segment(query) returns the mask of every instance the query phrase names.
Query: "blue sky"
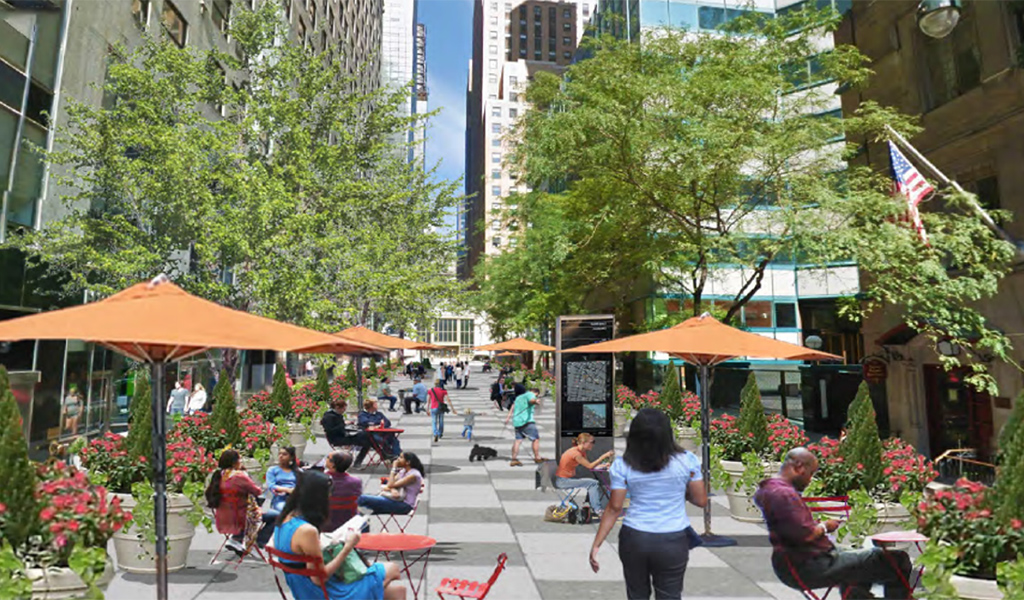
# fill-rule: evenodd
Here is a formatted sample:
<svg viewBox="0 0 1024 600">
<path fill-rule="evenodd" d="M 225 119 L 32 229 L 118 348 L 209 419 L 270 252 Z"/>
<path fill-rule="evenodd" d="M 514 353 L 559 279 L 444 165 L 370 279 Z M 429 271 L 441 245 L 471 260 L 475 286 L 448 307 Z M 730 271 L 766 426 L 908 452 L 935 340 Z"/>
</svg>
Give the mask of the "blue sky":
<svg viewBox="0 0 1024 600">
<path fill-rule="evenodd" d="M 441 109 L 440 114 L 431 119 L 426 151 L 428 165 L 440 162 L 439 174 L 442 178 L 456 180 L 464 176 L 465 94 L 469 61 L 471 57 L 473 0 L 419 0 L 418 20 L 427 27 L 427 71 L 429 98 L 428 103 L 430 110 Z"/>
</svg>

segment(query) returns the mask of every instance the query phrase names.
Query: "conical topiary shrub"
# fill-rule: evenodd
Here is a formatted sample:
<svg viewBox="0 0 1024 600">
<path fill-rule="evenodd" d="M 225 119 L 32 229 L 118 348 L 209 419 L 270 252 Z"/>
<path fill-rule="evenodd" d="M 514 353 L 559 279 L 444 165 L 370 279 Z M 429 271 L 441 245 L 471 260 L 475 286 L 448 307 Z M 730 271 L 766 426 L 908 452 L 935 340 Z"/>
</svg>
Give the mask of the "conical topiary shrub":
<svg viewBox="0 0 1024 600">
<path fill-rule="evenodd" d="M 271 405 L 276 408 L 275 417 L 283 417 L 287 420 L 292 420 L 293 414 L 291 396 L 291 392 L 288 387 L 285 375 L 285 367 L 280 362 L 276 366 L 273 382 L 273 388 L 271 394 Z"/>
<path fill-rule="evenodd" d="M 148 461 L 153 454 L 152 433 L 152 403 L 150 382 L 148 371 L 140 368 L 136 373 L 134 394 L 130 408 L 130 422 L 126 445 L 126 450 L 131 457 L 146 457 Z"/>
<path fill-rule="evenodd" d="M 768 448 L 769 440 L 768 424 L 755 373 L 750 371 L 748 379 L 741 392 L 741 407 L 737 426 L 745 439 L 749 440 L 750 450 L 760 454 Z"/>
<path fill-rule="evenodd" d="M 344 386 L 352 388 L 356 386 L 356 373 L 354 365 L 355 360 L 350 360 L 347 364 L 344 374 Z"/>
<path fill-rule="evenodd" d="M 377 378 L 378 366 L 375 357 L 371 356 L 369 360 L 368 368 L 366 370 L 368 373 L 368 377 L 372 380 Z"/>
<path fill-rule="evenodd" d="M 36 483 L 36 473 L 28 457 L 28 450 L 22 427 L 21 415 L 10 387 L 9 379 L 6 368 L 0 365 L 0 483 L 0 503 L 3 507 L 4 518 L 0 520 L 0 540 L 7 540 L 15 549 L 24 543 L 35 528 L 38 515 L 37 504 L 34 494 Z"/>
<path fill-rule="evenodd" d="M 330 386 L 327 373 L 326 365 L 322 365 L 318 370 L 314 389 L 317 402 L 330 403 Z"/>
<path fill-rule="evenodd" d="M 668 366 L 662 391 L 659 398 L 661 403 L 662 409 L 674 424 L 682 415 L 682 394 L 678 374 L 679 367 L 671 361 Z"/>
<path fill-rule="evenodd" d="M 1024 520 L 1024 502 L 1021 501 L 1024 496 L 1024 425 L 1024 391 L 1016 398 L 1014 410 L 999 437 L 1000 454 L 998 476 L 995 483 L 996 499 L 996 516 L 1000 522 L 1007 523 L 1013 519 Z"/>
<path fill-rule="evenodd" d="M 883 480 L 883 466 L 882 462 L 883 446 L 879 434 L 876 415 L 867 383 L 861 382 L 857 394 L 849 409 L 847 424 L 847 437 L 840 444 L 838 451 L 846 463 L 859 470 L 862 474 L 861 487 L 870 492 Z"/>
<path fill-rule="evenodd" d="M 213 411 L 210 417 L 210 424 L 213 430 L 223 436 L 224 445 L 238 446 L 241 442 L 241 430 L 237 408 L 232 388 L 226 370 L 222 370 L 213 391 L 214 401 Z M 220 448 L 206 448 L 211 452 L 216 452 Z"/>
</svg>

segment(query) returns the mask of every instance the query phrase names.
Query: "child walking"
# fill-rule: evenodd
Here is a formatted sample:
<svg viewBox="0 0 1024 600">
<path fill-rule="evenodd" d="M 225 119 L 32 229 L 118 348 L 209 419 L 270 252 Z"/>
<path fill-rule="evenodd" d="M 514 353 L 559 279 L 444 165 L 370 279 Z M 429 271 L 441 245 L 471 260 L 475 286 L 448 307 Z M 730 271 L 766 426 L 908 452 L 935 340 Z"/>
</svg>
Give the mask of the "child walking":
<svg viewBox="0 0 1024 600">
<path fill-rule="evenodd" d="M 475 414 L 471 410 L 467 408 L 465 412 L 464 423 L 464 428 L 461 436 L 471 441 L 472 440 L 473 427 L 475 423 Z"/>
</svg>

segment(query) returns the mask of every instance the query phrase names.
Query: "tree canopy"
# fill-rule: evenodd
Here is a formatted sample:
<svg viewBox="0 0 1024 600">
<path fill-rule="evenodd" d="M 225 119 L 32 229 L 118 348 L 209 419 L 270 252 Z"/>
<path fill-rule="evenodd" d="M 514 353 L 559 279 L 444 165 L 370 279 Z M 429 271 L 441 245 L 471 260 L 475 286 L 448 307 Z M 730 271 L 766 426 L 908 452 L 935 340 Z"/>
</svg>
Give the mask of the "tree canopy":
<svg viewBox="0 0 1024 600">
<path fill-rule="evenodd" d="M 288 35 L 277 5 L 268 1 L 257 11 L 233 14 L 231 36 L 239 47 L 238 55 L 178 48 L 165 40 L 151 39 L 131 51 L 122 48 L 110 69 L 105 94 L 117 101 L 104 107 L 70 101 L 67 126 L 59 130 L 58 150 L 51 154 L 66 187 L 65 215 L 11 241 L 33 261 L 65 277 L 67 294 L 80 297 L 82 289 L 107 294 L 164 271 L 193 293 L 238 308 L 324 330 L 378 318 L 401 328 L 457 292 L 457 285 L 432 265 L 454 259 L 455 240 L 443 227 L 444 213 L 458 204 L 457 182 L 440 181 L 434 169 L 408 161 L 407 131 L 424 125 L 426 115 L 402 116 L 397 109 L 407 98 L 409 88 L 360 90 L 336 53 L 317 54 L 305 45 L 279 42 Z"/>
<path fill-rule="evenodd" d="M 865 86 L 871 75 L 866 58 L 852 45 L 822 51 L 820 41 L 839 21 L 835 14 L 806 10 L 768 21 L 754 16 L 732 20 L 723 32 L 707 33 L 662 30 L 635 44 L 605 36 L 585 41 L 588 58 L 569 66 L 563 78 L 537 75 L 526 92 L 533 107 L 516 125 L 514 164 L 533 192 L 506 215 L 519 239 L 514 249 L 491 260 L 478 279 L 484 308 L 498 319 L 536 321 L 537 311 L 529 301 L 510 308 L 508 298 L 532 298 L 545 308 L 586 306 L 595 293 L 620 303 L 648 292 L 634 286 L 646 279 L 654 289 L 692 297 L 693 315 L 704 309 L 713 282 L 727 275 L 735 286 L 724 318 L 731 321 L 764 284 L 769 267 L 781 263 L 823 268 L 835 264 L 857 264 L 863 273 L 860 298 L 865 311 L 892 304 L 919 330 L 1004 352 L 1007 339 L 989 328 L 971 303 L 994 294 L 999 278 L 1006 273 L 1013 249 L 986 229 L 959 194 L 942 194 L 923 215 L 931 243 L 925 244 L 905 219 L 906 200 L 892 195 L 889 175 L 858 164 L 864 145 L 844 140 L 884 141 L 887 125 L 907 135 L 919 131 L 911 118 L 869 102 L 843 117 L 836 115 L 836 88 Z"/>
</svg>

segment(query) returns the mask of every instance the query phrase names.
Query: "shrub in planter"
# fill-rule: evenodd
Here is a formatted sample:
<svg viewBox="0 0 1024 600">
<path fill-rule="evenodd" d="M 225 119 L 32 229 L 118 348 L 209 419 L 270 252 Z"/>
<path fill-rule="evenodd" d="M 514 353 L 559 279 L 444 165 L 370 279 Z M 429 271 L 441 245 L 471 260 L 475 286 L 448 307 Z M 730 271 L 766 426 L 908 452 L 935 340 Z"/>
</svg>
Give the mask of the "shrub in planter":
<svg viewBox="0 0 1024 600">
<path fill-rule="evenodd" d="M 242 442 L 240 448 L 243 455 L 254 458 L 262 463 L 266 463 L 269 459 L 271 446 L 282 438 L 282 434 L 278 430 L 273 423 L 266 420 L 258 413 L 250 409 L 242 412 L 241 429 Z"/>
<path fill-rule="evenodd" d="M 781 462 L 789 451 L 794 448 L 807 445 L 809 440 L 804 430 L 779 414 L 772 414 L 767 418 L 768 444 L 764 451 L 762 451 L 762 456 L 768 460 Z"/>
<path fill-rule="evenodd" d="M 287 384 L 285 373 L 285 367 L 280 362 L 276 366 L 270 400 L 273 412 L 273 416 L 267 415 L 263 415 L 271 420 L 281 417 L 290 420 L 292 417 L 292 393 Z"/>
<path fill-rule="evenodd" d="M 212 415 L 198 413 L 193 415 L 183 417 L 177 422 L 169 433 L 167 438 L 169 443 L 185 441 L 190 441 L 196 445 L 208 449 L 216 455 L 220 449 L 230 445 L 223 431 L 219 429 L 215 430 L 212 424 Z M 233 442 L 233 446 L 241 442 L 241 430 L 239 424 L 239 433 L 238 442 Z"/>
<path fill-rule="evenodd" d="M 316 395 L 321 402 L 329 402 L 329 396 L 333 387 L 328 380 L 327 371 L 325 367 L 321 367 L 317 373 L 316 381 L 314 389 Z M 338 381 L 334 385 L 340 388 L 342 387 Z"/>
<path fill-rule="evenodd" d="M 202 445 L 203 447 L 214 451 L 228 445 L 235 446 L 240 443 L 241 437 L 239 419 L 233 391 L 226 371 L 222 370 L 213 392 L 215 401 L 212 414 L 209 419 L 209 424 L 213 432 L 220 436 L 219 444 L 214 446 Z"/>
<path fill-rule="evenodd" d="M 746 383 L 742 389 L 740 414 L 737 426 L 742 436 L 749 440 L 748 445 L 750 450 L 757 454 L 761 454 L 768 448 L 769 440 L 768 423 L 755 374 L 751 372 Z"/>
<path fill-rule="evenodd" d="M 681 404 L 682 396 L 678 374 L 679 368 L 670 360 L 667 370 L 665 379 L 660 397 L 662 409 L 669 418 L 671 422 L 675 423 L 682 415 L 682 408 Z"/>
<path fill-rule="evenodd" d="M 615 395 L 615 405 L 619 408 L 632 409 L 637 405 L 638 399 L 638 395 L 625 385 L 620 385 L 616 388 Z"/>
<path fill-rule="evenodd" d="M 356 387 L 356 375 L 354 365 L 354 360 L 349 360 L 343 373 L 342 385 L 352 388 Z"/>
<path fill-rule="evenodd" d="M 153 453 L 152 436 L 152 404 L 149 374 L 144 368 L 136 371 L 134 396 L 130 408 L 130 423 L 125 450 L 132 456 L 141 457 L 148 457 Z"/>
<path fill-rule="evenodd" d="M 1000 434 L 999 443 L 1000 449 L 998 478 L 995 484 L 995 492 L 998 497 L 997 516 L 1005 521 L 1012 519 L 1024 520 L 1024 425 L 1024 392 L 1016 400 L 1015 406 L 1010 418 Z"/>
<path fill-rule="evenodd" d="M 743 435 L 740 431 L 737 418 L 733 415 L 723 414 L 722 416 L 711 420 L 709 430 L 710 444 L 719 450 L 719 459 L 729 461 L 741 461 L 743 454 L 750 450 L 749 437 Z"/>
<path fill-rule="evenodd" d="M 12 510 L 0 523 L 0 539 L 8 541 L 15 548 L 24 543 L 37 524 L 37 515 L 35 494 L 36 474 L 28 457 L 26 441 L 23 434 L 20 412 L 10 387 L 6 369 L 0 364 L 0 483 L 0 505 Z"/>
<path fill-rule="evenodd" d="M 855 398 L 851 404 L 848 415 L 847 436 L 840 444 L 839 453 L 847 463 L 859 465 L 861 487 L 870 492 L 883 480 L 883 470 L 882 459 L 883 449 L 877 425 L 877 418 L 866 382 L 862 382 Z"/>
</svg>

